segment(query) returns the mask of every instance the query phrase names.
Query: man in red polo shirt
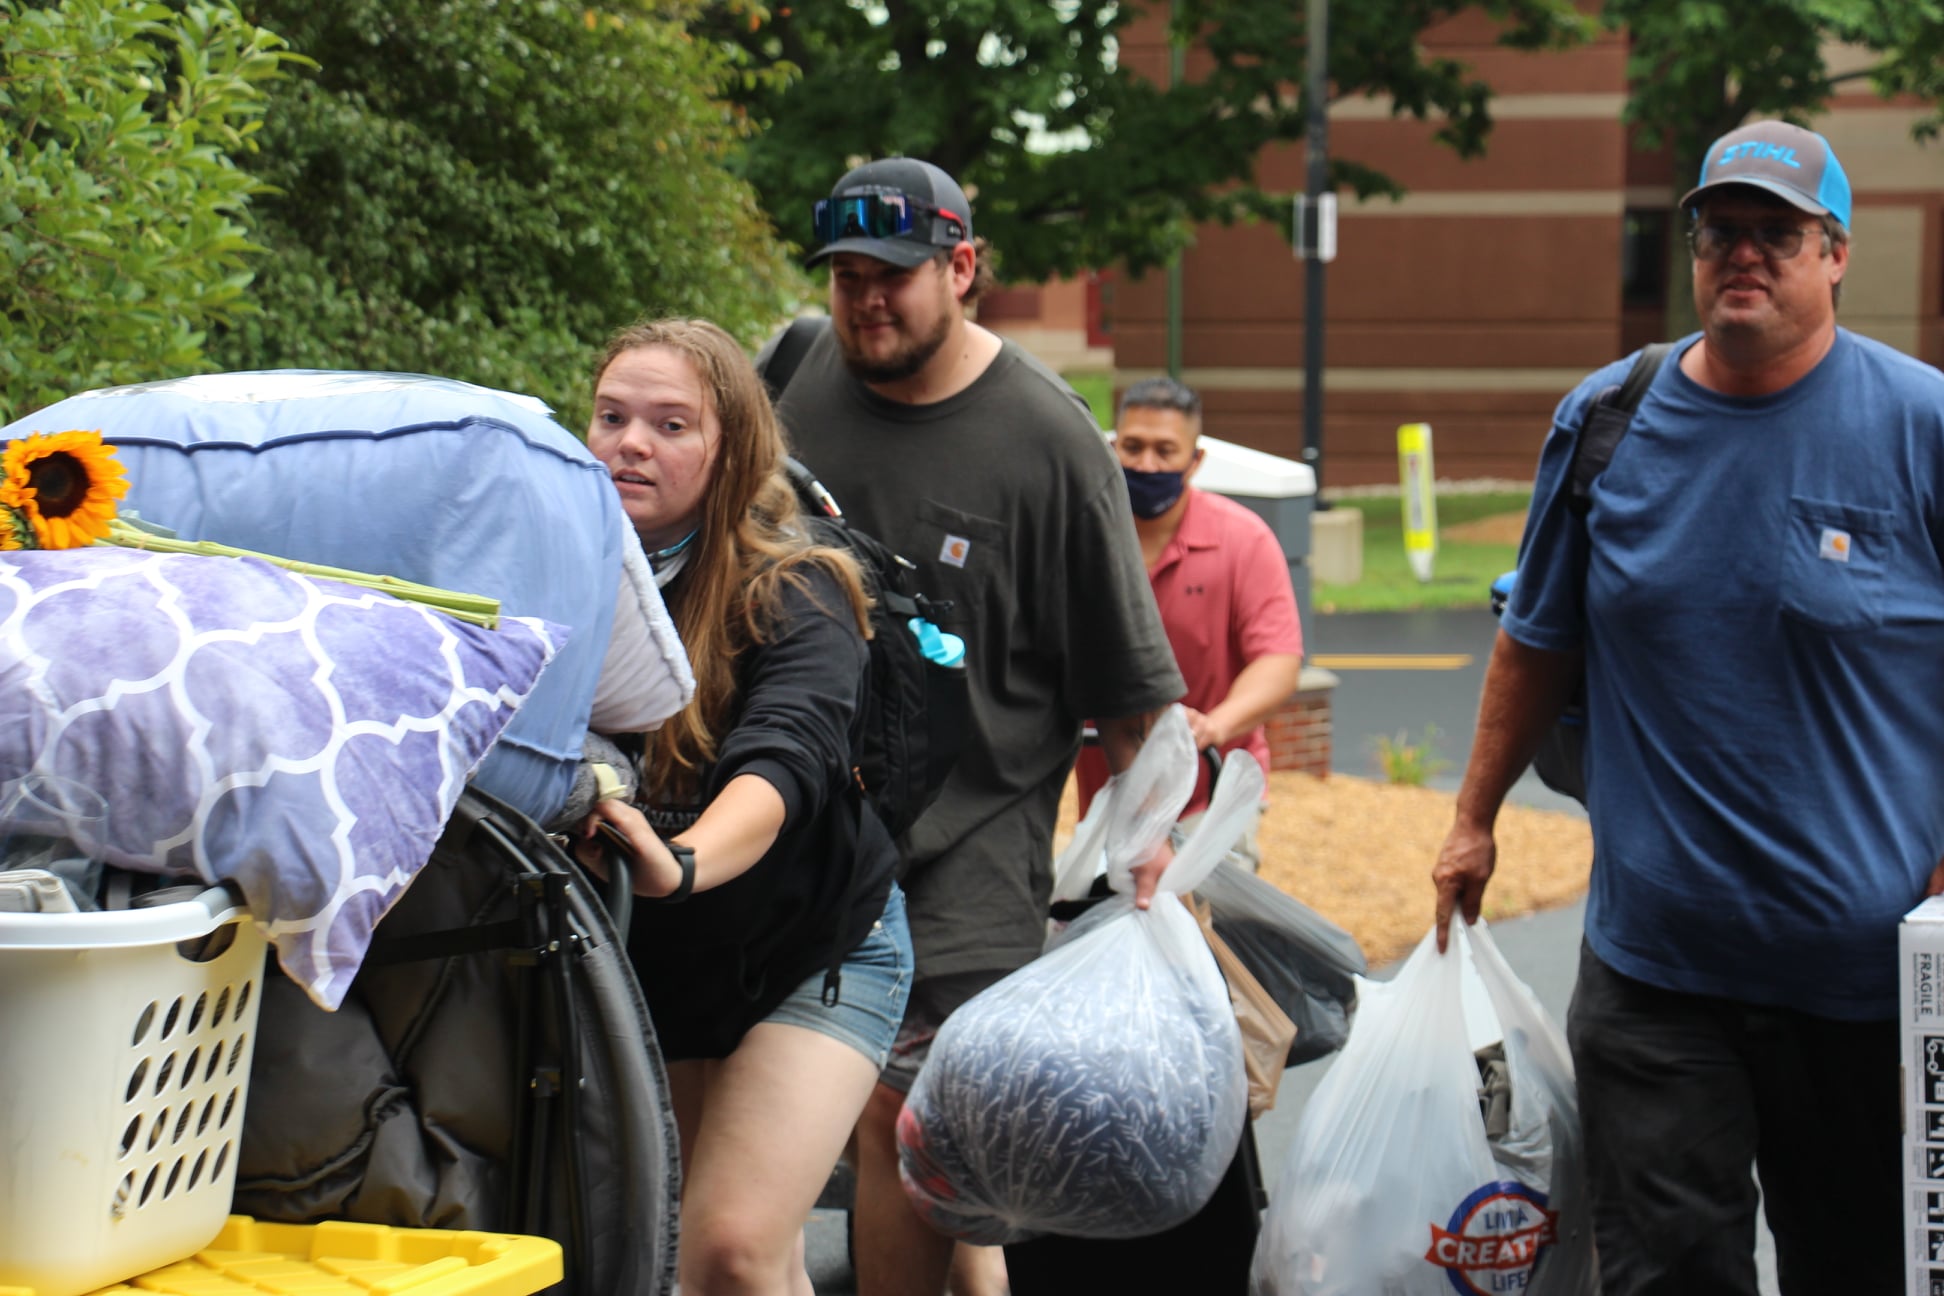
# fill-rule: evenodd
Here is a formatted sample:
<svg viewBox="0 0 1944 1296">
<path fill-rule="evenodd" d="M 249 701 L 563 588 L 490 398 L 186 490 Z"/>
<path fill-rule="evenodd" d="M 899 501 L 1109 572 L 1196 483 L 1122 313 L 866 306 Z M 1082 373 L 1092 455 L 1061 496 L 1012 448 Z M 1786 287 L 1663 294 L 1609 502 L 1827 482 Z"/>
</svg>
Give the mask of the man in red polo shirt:
<svg viewBox="0 0 1944 1296">
<path fill-rule="evenodd" d="M 1204 457 L 1199 445 L 1201 402 L 1194 390 L 1168 377 L 1134 383 L 1123 397 L 1115 445 L 1125 475 L 1143 556 L 1170 644 L 1188 687 L 1184 700 L 1198 748 L 1247 749 L 1267 772 L 1271 760 L 1263 723 L 1297 688 L 1303 642 L 1286 560 L 1268 524 L 1243 506 L 1189 485 Z M 1081 814 L 1107 778 L 1106 764 L 1097 747 L 1084 748 L 1076 770 Z M 1209 791 L 1204 771 L 1183 823 L 1206 809 Z M 1257 857 L 1253 830 L 1238 848 L 1254 866 Z"/>
</svg>

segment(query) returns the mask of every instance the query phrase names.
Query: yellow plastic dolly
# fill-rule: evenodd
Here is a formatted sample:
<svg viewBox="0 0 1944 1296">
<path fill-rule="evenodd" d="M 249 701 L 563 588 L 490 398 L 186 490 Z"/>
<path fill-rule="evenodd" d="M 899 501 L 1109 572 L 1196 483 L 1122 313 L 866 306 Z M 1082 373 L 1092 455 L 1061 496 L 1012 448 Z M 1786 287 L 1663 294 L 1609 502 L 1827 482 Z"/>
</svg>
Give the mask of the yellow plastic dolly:
<svg viewBox="0 0 1944 1296">
<path fill-rule="evenodd" d="M 216 1240 L 190 1258 L 100 1290 L 94 1296 L 345 1296 L 529 1296 L 563 1280 L 562 1247 L 549 1239 L 518 1235 L 402 1228 L 342 1222 L 298 1226 L 260 1222 L 245 1216 L 230 1216 Z M 0 1287 L 0 1296 L 34 1296 L 32 1289 Z"/>
</svg>

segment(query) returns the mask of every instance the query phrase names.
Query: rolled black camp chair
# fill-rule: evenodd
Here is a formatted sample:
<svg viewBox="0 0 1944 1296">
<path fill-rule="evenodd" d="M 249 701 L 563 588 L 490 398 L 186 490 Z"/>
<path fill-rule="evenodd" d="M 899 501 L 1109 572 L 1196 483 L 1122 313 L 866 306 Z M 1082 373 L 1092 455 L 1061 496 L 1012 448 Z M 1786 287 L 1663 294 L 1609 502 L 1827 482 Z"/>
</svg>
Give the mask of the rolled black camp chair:
<svg viewBox="0 0 1944 1296">
<path fill-rule="evenodd" d="M 458 1228 L 545 1235 L 564 1245 L 567 1278 L 555 1291 L 573 1296 L 661 1296 L 674 1290 L 679 1182 L 678 1142 L 664 1069 L 647 1009 L 601 889 L 532 820 L 480 792 L 464 793 L 431 860 L 384 921 L 343 1009 L 327 1015 L 283 976 L 267 977 L 238 1174 L 235 1209 L 262 1219 L 305 1223 L 331 1218 L 409 1227 Z M 625 914 L 627 873 L 617 869 L 612 902 Z"/>
</svg>

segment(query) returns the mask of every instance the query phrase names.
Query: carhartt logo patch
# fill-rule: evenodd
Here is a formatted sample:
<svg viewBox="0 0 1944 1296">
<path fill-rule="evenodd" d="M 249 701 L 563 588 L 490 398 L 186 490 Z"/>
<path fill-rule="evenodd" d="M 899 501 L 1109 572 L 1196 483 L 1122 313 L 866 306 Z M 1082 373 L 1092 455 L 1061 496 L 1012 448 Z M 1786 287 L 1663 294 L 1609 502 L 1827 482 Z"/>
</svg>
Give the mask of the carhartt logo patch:
<svg viewBox="0 0 1944 1296">
<path fill-rule="evenodd" d="M 1826 527 L 1821 530 L 1819 545 L 1819 557 L 1825 560 L 1846 563 L 1850 560 L 1852 542 L 1849 533 L 1835 528 Z"/>
<path fill-rule="evenodd" d="M 948 534 L 945 538 L 940 550 L 939 561 L 960 568 L 965 566 L 969 553 L 970 543 L 966 538 Z"/>
</svg>

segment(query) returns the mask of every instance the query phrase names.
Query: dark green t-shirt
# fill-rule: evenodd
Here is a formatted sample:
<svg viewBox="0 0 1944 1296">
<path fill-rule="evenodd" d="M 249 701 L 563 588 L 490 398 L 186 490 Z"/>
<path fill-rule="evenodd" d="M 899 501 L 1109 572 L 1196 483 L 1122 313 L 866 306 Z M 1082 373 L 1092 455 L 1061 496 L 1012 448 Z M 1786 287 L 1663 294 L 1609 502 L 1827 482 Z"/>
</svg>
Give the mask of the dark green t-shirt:
<svg viewBox="0 0 1944 1296">
<path fill-rule="evenodd" d="M 913 405 L 884 399 L 847 373 L 833 335 L 826 331 L 806 354 L 778 405 L 795 453 L 824 482 L 852 521 L 919 566 L 919 589 L 953 604 L 942 626 L 965 639 L 974 731 L 959 765 L 935 804 L 910 831 L 905 885 L 920 976 L 1016 968 L 1040 952 L 1050 883 L 1051 841 L 1060 793 L 1078 747 L 1082 717 L 1130 715 L 1162 707 L 1184 692 L 1141 559 L 1120 469 L 1085 406 L 1066 383 L 1010 342 L 968 389 L 935 404 Z"/>
</svg>

